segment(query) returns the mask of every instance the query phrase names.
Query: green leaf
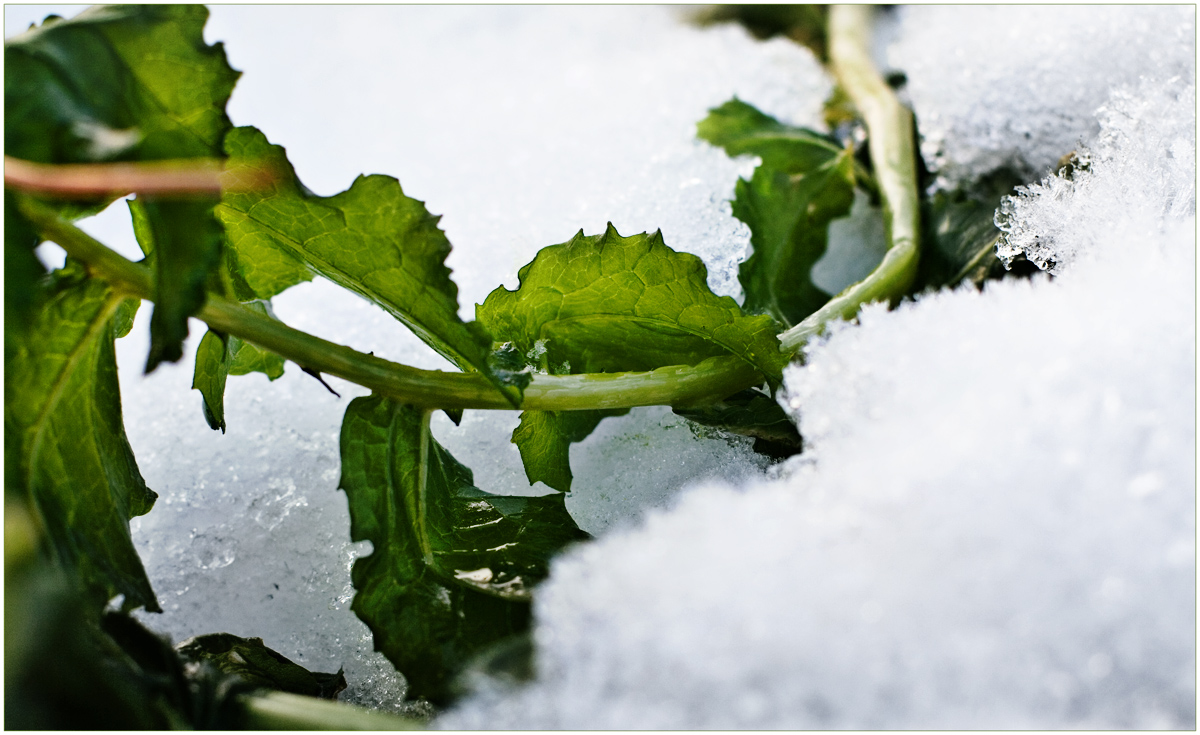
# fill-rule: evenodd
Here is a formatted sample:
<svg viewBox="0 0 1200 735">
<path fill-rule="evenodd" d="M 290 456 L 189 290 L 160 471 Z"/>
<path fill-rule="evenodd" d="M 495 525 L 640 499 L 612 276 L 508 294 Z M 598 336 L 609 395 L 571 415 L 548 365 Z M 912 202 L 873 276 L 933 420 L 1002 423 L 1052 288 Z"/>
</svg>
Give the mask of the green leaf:
<svg viewBox="0 0 1200 735">
<path fill-rule="evenodd" d="M 827 62 L 827 35 L 826 31 L 828 6 L 822 5 L 790 4 L 741 4 L 711 6 L 698 15 L 697 21 L 702 25 L 724 22 L 737 22 L 758 39 L 765 40 L 777 35 L 784 35 L 809 48 L 821 63 Z"/>
<path fill-rule="evenodd" d="M 203 304 L 206 284 L 221 294 L 228 290 L 221 281 L 219 267 L 223 232 L 211 209 L 217 200 L 159 201 L 144 197 L 127 200 L 136 239 L 145 256 L 145 261 L 156 273 L 155 285 L 157 304 L 151 322 L 151 346 L 146 372 L 150 371 L 165 359 L 172 362 L 181 355 L 182 341 L 187 337 L 186 318 L 181 318 L 181 312 L 195 313 Z M 183 295 L 163 300 L 164 295 L 173 293 Z"/>
<path fill-rule="evenodd" d="M 764 316 L 746 317 L 732 298 L 715 296 L 708 287 L 706 268 L 697 256 L 674 251 L 664 244 L 660 232 L 623 237 L 610 225 L 603 235 L 587 236 L 581 231 L 568 242 L 543 248 L 532 262 L 520 269 L 518 290 L 495 289 L 477 309 L 477 317 L 489 332 L 532 360 L 544 362 L 554 374 L 653 370 L 668 365 L 694 365 L 712 356 L 735 355 L 761 371 L 768 379 L 776 382 L 786 361 L 779 351 L 775 322 Z"/>
<path fill-rule="evenodd" d="M 1010 193 L 1022 181 L 1016 173 L 1000 169 L 974 185 L 971 190 L 939 191 L 922 205 L 923 238 L 924 246 L 914 290 L 955 286 L 963 280 L 969 280 L 978 286 L 985 280 L 1006 275 L 1003 264 L 995 254 L 995 246 L 1000 233 L 994 222 L 995 213 L 1003 196 Z"/>
<path fill-rule="evenodd" d="M 215 200 L 191 201 L 144 201 L 141 206 L 148 228 L 141 233 L 150 237 L 151 262 L 156 275 L 154 305 L 150 324 L 151 342 L 145 370 L 148 374 L 162 362 L 174 362 L 182 358 L 184 341 L 188 334 L 188 317 L 199 311 L 206 298 L 205 286 L 210 272 L 219 262 L 222 236 L 220 225 L 213 216 L 212 208 Z"/>
<path fill-rule="evenodd" d="M 252 128 L 239 128 L 230 133 L 226 147 L 231 157 L 244 165 L 283 174 L 271 190 L 249 193 L 227 193 L 217 211 L 226 229 L 230 251 L 228 262 L 238 299 L 268 298 L 318 273 L 385 309 L 461 370 L 482 372 L 517 406 L 522 387 L 504 379 L 489 367 L 492 339 L 477 323 L 465 323 L 458 318 L 457 289 L 444 262 L 452 247 L 423 203 L 406 196 L 396 178 L 381 175 L 359 176 L 347 191 L 328 197 L 315 196 L 299 183 L 282 147 L 271 145 L 262 133 Z"/>
<path fill-rule="evenodd" d="M 201 392 L 204 416 L 210 427 L 224 433 L 226 428 L 224 413 L 224 391 L 228 375 L 244 375 L 254 371 L 264 373 L 272 381 L 283 375 L 285 358 L 231 335 L 225 335 L 210 329 L 201 340 L 196 353 L 192 388 Z M 262 314 L 275 318 L 268 301 L 251 301 L 244 305 Z"/>
<path fill-rule="evenodd" d="M 48 23 L 5 42 L 5 154 L 38 162 L 63 163 L 109 160 L 134 161 L 223 156 L 223 138 L 231 126 L 224 107 L 240 74 L 229 67 L 221 44 L 207 45 L 202 37 L 208 10 L 198 5 L 94 6 L 74 18 Z M 207 275 L 219 261 L 221 232 L 211 213 L 214 200 L 146 203 L 146 214 L 162 256 L 155 259 L 156 282 L 147 373 L 163 361 L 178 361 L 187 332 L 187 319 L 203 305 Z M 65 216 L 75 217 L 100 211 L 107 201 L 59 206 Z"/>
<path fill-rule="evenodd" d="M 118 317 L 124 300 L 102 282 L 87 278 L 79 264 L 72 263 L 56 273 L 45 295 L 45 302 L 25 335 L 6 335 L 5 430 L 6 480 L 15 483 L 39 517 L 54 555 L 63 566 L 74 570 L 100 605 L 122 593 L 127 610 L 140 605 L 153 612 L 160 609 L 130 537 L 129 518 L 149 512 L 156 498 L 139 473 L 123 427 L 114 348 L 115 332 L 123 327 Z"/>
<path fill-rule="evenodd" d="M 779 404 L 768 395 L 754 389 L 749 389 L 733 395 L 716 404 L 699 408 L 675 408 L 675 413 L 696 423 L 755 438 L 755 451 L 775 457 L 786 457 L 800 452 L 804 444 L 795 426 Z"/>
<path fill-rule="evenodd" d="M 843 148 L 833 139 L 806 129 L 787 126 L 735 99 L 715 109 L 698 126 L 698 136 L 725 149 L 730 155 L 755 154 L 763 159 L 750 180 L 740 179 L 736 186 L 732 214 L 750 227 L 753 253 L 739 267 L 739 278 L 746 295 L 743 307 L 750 313 L 767 313 L 789 328 L 820 308 L 831 296 L 812 283 L 811 270 L 827 249 L 829 222 L 848 214 L 852 205 L 855 170 L 853 148 Z"/>
<path fill-rule="evenodd" d="M 142 639 L 151 646 L 135 648 L 125 633 L 109 623 L 118 617 L 127 623 L 126 629 L 139 626 L 133 619 L 115 612 L 106 612 L 80 592 L 71 576 L 42 557 L 16 571 L 5 563 L 5 702 L 4 725 L 7 730 L 44 730 L 57 731 L 98 730 L 121 731 L 191 729 L 187 706 L 190 692 L 179 665 L 170 666 L 173 650 L 146 630 Z M 167 665 L 144 669 L 153 660 Z M 5 509 L 6 524 L 10 522 L 11 505 Z"/>
<path fill-rule="evenodd" d="M 342 487 L 349 500 L 353 541 L 371 540 L 374 552 L 353 562 L 352 580 L 357 592 L 351 608 L 373 631 L 376 649 L 382 651 L 408 680 L 411 694 L 443 703 L 449 695 L 451 678 L 476 651 L 529 627 L 531 587 L 547 575 L 550 556 L 571 541 L 586 539 L 565 510 L 564 496 L 510 497 L 491 495 L 473 486 L 472 472 L 457 461 L 430 436 L 429 413 L 373 396 L 350 402 L 341 431 Z"/>
<path fill-rule="evenodd" d="M 697 124 L 697 137 L 724 149 L 729 156 L 754 155 L 761 157 L 763 166 L 794 174 L 806 174 L 827 165 L 833 160 L 847 152 L 835 138 L 808 129 L 786 125 L 735 97 L 718 107 L 711 109 L 707 117 Z"/>
<path fill-rule="evenodd" d="M 526 410 L 522 412 L 520 423 L 513 432 L 511 441 L 518 446 L 530 485 L 539 481 L 560 492 L 570 492 L 573 477 L 569 463 L 569 446 L 586 438 L 604 418 L 628 414 L 628 409 L 561 411 Z"/>
<path fill-rule="evenodd" d="M 224 107 L 240 74 L 229 67 L 222 44 L 207 45 L 202 38 L 208 10 L 200 5 L 122 5 L 92 7 L 69 20 L 56 20 L 5 41 L 5 154 L 46 164 L 111 160 L 143 161 L 174 158 L 221 156 L 223 137 L 231 126 Z"/>
<path fill-rule="evenodd" d="M 180 643 L 176 648 L 180 656 L 194 663 L 208 662 L 225 674 L 236 675 L 249 685 L 307 696 L 334 699 L 348 685 L 342 671 L 335 673 L 311 672 L 265 645 L 261 638 L 243 638 L 229 633 L 212 633 L 193 637 Z"/>
<path fill-rule="evenodd" d="M 35 254 L 35 250 L 41 239 L 28 221 L 19 212 L 14 194 L 6 189 L 4 193 L 5 210 L 4 229 L 4 295 L 6 332 L 22 331 L 26 329 L 36 313 L 36 302 L 39 292 L 37 282 L 46 275 L 46 270 Z"/>
<path fill-rule="evenodd" d="M 560 374 L 650 370 L 669 365 L 694 365 L 709 357 L 732 354 L 755 366 L 775 385 L 786 360 L 779 351 L 775 324 L 768 316 L 746 317 L 732 298 L 715 296 L 707 286 L 706 269 L 698 257 L 669 249 L 659 233 L 623 237 L 610 225 L 603 235 L 585 236 L 582 231 L 566 243 L 543 248 L 531 263 L 520 270 L 518 290 L 495 289 L 477 309 L 477 318 L 505 345 L 504 349 L 525 356 L 526 363 L 546 372 Z M 556 412 L 526 412 L 511 440 L 518 445 L 530 484 L 540 480 L 562 492 L 570 489 L 569 444 L 584 439 L 604 417 L 618 413 L 584 411 L 578 417 Z"/>
</svg>

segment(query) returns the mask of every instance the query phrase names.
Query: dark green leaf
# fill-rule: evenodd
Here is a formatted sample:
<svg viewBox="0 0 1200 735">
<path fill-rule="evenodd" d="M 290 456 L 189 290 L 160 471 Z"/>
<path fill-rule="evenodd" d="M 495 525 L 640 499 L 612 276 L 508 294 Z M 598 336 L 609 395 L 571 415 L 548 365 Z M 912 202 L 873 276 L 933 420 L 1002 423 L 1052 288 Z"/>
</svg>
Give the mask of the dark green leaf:
<svg viewBox="0 0 1200 735">
<path fill-rule="evenodd" d="M 796 454 L 802 450 L 802 440 L 795 426 L 779 404 L 768 395 L 754 389 L 749 389 L 733 395 L 716 404 L 700 408 L 674 409 L 675 413 L 697 423 L 758 439 L 755 449 L 774 456 Z"/>
<path fill-rule="evenodd" d="M 993 220 L 1001 199 L 1021 182 L 1017 174 L 1002 169 L 993 173 L 970 189 L 951 192 L 939 191 L 923 204 L 924 244 L 915 290 L 955 286 L 965 279 L 979 285 L 985 280 L 1005 276 L 1003 264 L 995 254 L 995 245 L 1000 233 Z"/>
<path fill-rule="evenodd" d="M 586 438 L 605 417 L 628 414 L 628 409 L 561 411 L 543 411 L 527 410 L 522 412 L 520 423 L 512 435 L 512 442 L 518 446 L 526 473 L 531 485 L 539 480 L 559 492 L 570 492 L 572 477 L 569 462 L 569 446 Z"/>
<path fill-rule="evenodd" d="M 231 126 L 224 107 L 240 74 L 229 67 L 221 44 L 207 46 L 202 36 L 208 10 L 198 5 L 94 6 L 72 19 L 48 23 L 5 42 L 5 154 L 38 162 L 61 163 L 112 160 L 132 161 L 223 156 L 223 138 Z M 156 282 L 147 373 L 161 362 L 179 360 L 187 333 L 187 319 L 203 305 L 206 276 L 220 258 L 220 230 L 210 211 L 215 200 L 147 203 L 147 215 L 162 256 L 155 260 Z M 99 211 L 107 202 L 61 205 L 64 216 L 75 217 Z"/>
<path fill-rule="evenodd" d="M 182 347 L 188 333 L 188 317 L 204 306 L 205 288 L 209 273 L 220 261 L 221 229 L 213 215 L 212 207 L 216 200 L 191 201 L 146 201 L 141 204 L 149 226 L 153 255 L 151 259 L 155 273 L 155 302 L 150 324 L 151 342 L 145 370 L 147 374 L 163 361 L 174 362 L 182 357 Z"/>
<path fill-rule="evenodd" d="M 222 44 L 207 45 L 202 38 L 208 10 L 200 5 L 123 5 L 93 7 L 68 20 L 58 20 L 5 41 L 5 154 L 46 164 L 108 160 L 151 160 L 222 155 L 222 140 L 230 124 L 224 108 L 240 73 L 228 67 Z"/>
<path fill-rule="evenodd" d="M 113 340 L 123 299 L 102 282 L 88 279 L 79 265 L 70 263 L 56 275 L 27 334 L 6 336 L 5 431 L 7 478 L 17 484 L 39 516 L 55 556 L 62 565 L 75 570 L 101 605 L 117 593 L 125 595 L 124 607 L 160 610 L 130 536 L 128 519 L 149 511 L 156 497 L 140 475 L 123 428 Z"/>
<path fill-rule="evenodd" d="M 352 540 L 371 540 L 374 552 L 353 562 L 352 579 L 357 592 L 351 608 L 373 631 L 376 645 L 408 679 L 411 694 L 440 702 L 448 698 L 450 678 L 471 656 L 488 645 L 529 627 L 530 588 L 547 575 L 549 558 L 569 542 L 586 538 L 565 511 L 564 496 L 510 497 L 490 495 L 473 486 L 472 472 L 458 462 L 430 436 L 428 413 L 374 396 L 352 400 L 344 419 L 341 436 L 342 487 L 349 500 Z"/>
<path fill-rule="evenodd" d="M 827 37 L 826 30 L 828 7 L 824 5 L 784 4 L 714 5 L 699 14 L 697 21 L 703 25 L 722 22 L 738 22 L 757 38 L 763 40 L 779 35 L 784 35 L 809 48 L 823 64 L 827 59 Z"/>
<path fill-rule="evenodd" d="M 744 307 L 750 313 L 767 313 L 789 328 L 820 308 L 832 296 L 813 284 L 810 271 L 826 251 L 829 222 L 850 213 L 855 176 L 853 148 L 841 148 L 832 138 L 804 129 L 785 125 L 735 99 L 715 109 L 698 126 L 698 136 L 724 148 L 730 155 L 755 154 L 763 159 L 750 181 L 738 180 L 732 214 L 750 227 L 753 252 L 739 268 L 739 279 L 746 293 Z"/>
<path fill-rule="evenodd" d="M 210 427 L 223 433 L 226 428 L 223 397 L 228 376 L 260 372 L 273 381 L 284 373 L 284 358 L 246 342 L 235 336 L 221 334 L 210 329 L 202 339 L 197 349 L 192 388 L 201 392 L 203 413 Z M 275 318 L 268 301 L 251 301 L 244 305 L 266 316 Z"/>
<path fill-rule="evenodd" d="M 347 685 L 343 672 L 331 673 L 311 672 L 266 646 L 261 638 L 244 638 L 226 633 L 215 633 L 196 636 L 180 643 L 176 649 L 182 657 L 195 663 L 208 662 L 223 673 L 236 675 L 249 685 L 307 696 L 334 699 Z"/>
<path fill-rule="evenodd" d="M 31 225 L 19 212 L 14 194 L 6 189 L 4 193 L 5 208 L 4 231 L 4 256 L 5 324 L 6 332 L 24 331 L 33 319 L 36 309 L 36 302 L 39 292 L 37 282 L 46 275 L 46 270 L 35 254 L 35 249 L 41 240 Z"/>
<path fill-rule="evenodd" d="M 846 152 L 836 139 L 814 131 L 784 124 L 735 98 L 711 110 L 706 118 L 697 124 L 697 137 L 724 149 L 729 156 L 754 155 L 761 157 L 764 166 L 791 174 L 806 174 L 827 166 Z"/>
<path fill-rule="evenodd" d="M 531 634 L 527 632 L 507 638 L 487 647 L 475 656 L 458 675 L 452 684 L 455 695 L 459 697 L 469 696 L 483 689 L 494 691 L 499 688 L 515 689 L 534 680 L 536 676 L 535 654 L 536 650 Z"/>
<path fill-rule="evenodd" d="M 229 263 L 238 299 L 268 298 L 318 273 L 385 309 L 461 370 L 477 370 L 489 378 L 517 406 L 521 389 L 498 375 L 488 366 L 492 340 L 477 323 L 463 323 L 458 316 L 457 289 L 444 262 L 452 247 L 423 203 L 405 196 L 397 179 L 382 175 L 360 176 L 347 191 L 326 198 L 312 194 L 297 180 L 282 147 L 271 145 L 259 130 L 241 127 L 230 133 L 225 147 L 232 158 L 248 166 L 283 174 L 270 191 L 226 194 L 218 210 L 230 247 Z"/>
<path fill-rule="evenodd" d="M 101 611 L 88 596 L 80 594 L 70 575 L 41 558 L 26 570 L 5 570 L 5 701 L 4 724 L 6 730 L 104 730 L 119 731 L 187 729 L 192 723 L 186 718 L 188 690 L 176 664 L 175 671 L 146 671 L 137 664 L 154 656 L 128 655 L 128 635 L 118 645 L 101 626 Z M 105 621 L 118 614 L 104 614 Z M 8 523 L 11 506 L 5 512 Z M 122 615 L 134 627 L 136 622 Z"/>
</svg>

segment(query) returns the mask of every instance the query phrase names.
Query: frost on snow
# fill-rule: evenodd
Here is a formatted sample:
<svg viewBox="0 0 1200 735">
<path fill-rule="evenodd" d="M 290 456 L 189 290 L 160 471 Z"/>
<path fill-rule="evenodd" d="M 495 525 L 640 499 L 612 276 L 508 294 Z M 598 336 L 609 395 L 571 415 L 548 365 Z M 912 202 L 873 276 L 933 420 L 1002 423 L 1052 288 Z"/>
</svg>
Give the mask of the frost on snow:
<svg viewBox="0 0 1200 735">
<path fill-rule="evenodd" d="M 894 31 L 898 39 L 887 49 L 887 63 L 907 75 L 905 91 L 911 100 L 922 136 L 921 152 L 929 169 L 939 174 L 936 186 L 955 188 L 1001 166 L 1009 166 L 1031 181 L 1044 175 L 1081 140 L 1093 138 L 1098 128 L 1094 111 L 1108 99 L 1111 88 L 1137 83 L 1140 76 L 1195 78 L 1195 6 L 1110 5 L 932 6 L 902 6 Z"/>
<path fill-rule="evenodd" d="M 477 695 L 439 721 L 447 728 L 918 728 L 1193 728 L 1195 724 L 1195 402 L 1195 72 L 1180 78 L 1122 84 L 1098 100 L 1072 136 L 1082 137 L 1093 123 L 1087 170 L 1030 187 L 1009 203 L 1003 220 L 1010 248 L 1040 241 L 1059 275 L 933 294 L 890 312 L 876 304 L 807 350 L 805 364 L 788 368 L 782 400 L 797 420 L 807 448 L 771 482 L 753 481 L 738 489 L 710 482 L 682 495 L 673 509 L 559 558 L 536 603 L 537 680 L 520 690 L 499 681 L 479 681 Z M 1007 99 L 1000 128 L 1009 128 L 1027 112 Z M 1028 148 L 1010 143 L 1026 161 L 1039 161 L 1040 131 Z M 1075 36 L 1055 35 L 1070 49 L 1092 42 L 1086 27 Z M 1108 85 L 1106 64 L 1086 80 L 1091 89 Z M 961 102 L 970 111 L 986 90 Z M 964 133 L 963 144 L 979 148 L 981 140 Z M 996 21 L 990 32 L 1003 35 L 1008 21 Z M 1000 89 L 1018 89 L 1019 73 Z"/>
<path fill-rule="evenodd" d="M 1020 252 L 1043 269 L 1056 274 L 1079 253 L 1095 247 L 1097 241 L 1113 241 L 1125 237 L 1135 240 L 1148 228 L 1195 213 L 1196 101 L 1195 86 L 1176 76 L 1165 83 L 1144 80 L 1136 89 L 1120 88 L 1098 113 L 1103 131 L 1095 143 L 1078 151 L 1076 169 L 1071 175 L 1054 174 L 1029 187 L 1020 187 L 1017 195 L 1005 198 L 996 222 L 1004 233 L 997 254 L 1009 264 Z M 1122 212 L 1115 222 L 1110 212 Z M 1120 236 L 1111 230 L 1120 227 Z"/>
</svg>

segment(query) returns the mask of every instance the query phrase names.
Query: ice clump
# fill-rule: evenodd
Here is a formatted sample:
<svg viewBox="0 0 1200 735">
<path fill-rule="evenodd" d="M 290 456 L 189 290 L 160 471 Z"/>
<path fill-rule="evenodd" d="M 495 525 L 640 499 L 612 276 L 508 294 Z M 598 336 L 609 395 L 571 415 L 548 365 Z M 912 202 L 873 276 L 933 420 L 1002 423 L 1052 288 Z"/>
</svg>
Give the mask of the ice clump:
<svg viewBox="0 0 1200 735">
<path fill-rule="evenodd" d="M 750 231 L 729 214 L 734 182 L 752 171 L 754 159 L 731 160 L 723 151 L 695 139 L 695 123 L 734 95 L 791 124 L 817 126 L 830 81 L 810 52 L 782 39 L 761 44 L 735 26 L 699 30 L 680 23 L 675 9 L 656 7 L 215 6 L 205 36 L 224 43 L 232 66 L 244 71 L 228 107 L 235 125 L 255 125 L 286 149 L 302 181 L 322 195 L 344 190 L 361 173 L 391 173 L 440 220 L 455 248 L 449 258 L 464 319 L 497 285 L 516 286 L 516 272 L 544 245 L 567 241 L 578 229 L 600 234 L 609 220 L 625 235 L 661 228 L 668 246 L 702 256 L 714 291 L 737 296 L 736 264 L 745 256 Z M 134 538 L 166 613 L 141 618 L 177 640 L 214 630 L 255 637 L 300 664 L 327 672 L 344 665 L 350 686 L 341 699 L 395 710 L 403 695 L 403 681 L 372 647 L 369 633 L 350 610 L 349 566 L 370 544 L 350 544 L 346 500 L 338 490 L 338 430 L 347 402 L 365 391 L 328 376 L 340 400 L 293 365 L 273 384 L 260 375 L 230 378 L 226 395 L 228 434 L 213 433 L 201 418 L 199 395 L 190 389 L 192 356 L 205 327 L 195 320 L 184 360 L 143 377 L 149 307 L 145 304 L 131 335 L 117 343 L 125 420 L 131 444 L 148 484 L 161 495 L 155 510 L 133 523 Z M 638 518 L 691 482 L 714 476 L 734 482 L 762 474 L 764 462 L 745 441 L 692 430 L 666 409 L 635 409 L 629 416 L 605 420 L 591 437 L 571 449 L 576 483 L 567 506 L 586 530 L 598 533 Z M 380 310 L 320 279 L 275 298 L 276 314 L 294 327 L 418 368 L 447 369 L 447 363 Z M 516 419 L 511 412 L 468 412 L 459 429 L 438 417 L 434 435 L 475 472 L 476 485 L 491 492 L 541 494 L 549 488 L 528 485 L 509 437 Z M 80 225 L 129 257 L 139 257 L 123 202 Z M 82 8 L 8 6 L 6 34 L 55 11 L 69 17 Z"/>
<path fill-rule="evenodd" d="M 1011 167 L 1028 180 L 1042 176 L 1082 140 L 1089 140 L 1098 129 L 1094 111 L 1106 101 L 1113 87 L 1136 84 L 1143 74 L 1163 79 L 1178 75 L 1193 80 L 1195 76 L 1195 5 L 1050 5 L 974 6 L 906 6 L 899 9 L 898 27 L 887 57 L 891 66 L 907 74 L 905 90 L 915 110 L 922 138 L 921 152 L 929 169 L 938 174 L 937 187 L 956 188 L 1000 167 Z"/>
<path fill-rule="evenodd" d="M 1089 175 L 1096 190 L 1141 186 L 1167 216 L 1149 220 L 1090 196 L 1090 188 L 1029 193 L 1021 226 L 1037 227 L 1043 206 L 1072 222 L 1090 220 L 1086 252 L 1058 279 L 1009 280 L 933 294 L 892 311 L 875 304 L 807 350 L 806 362 L 786 370 L 784 401 L 797 417 L 807 448 L 775 482 L 752 481 L 738 490 L 710 482 L 681 496 L 671 511 L 654 511 L 641 527 L 607 537 L 558 559 L 536 605 L 537 679 L 523 690 L 485 681 L 476 696 L 439 720 L 445 728 L 626 729 L 919 729 L 1194 728 L 1196 695 L 1195 215 L 1184 206 L 1194 179 L 1194 123 L 1179 165 L 1167 187 L 1147 183 L 1165 172 L 1163 155 L 1144 156 L 1138 136 L 1109 136 L 1114 166 L 1095 166 Z M 1139 129 L 1161 106 L 1129 104 Z M 1177 85 L 1141 89 L 1148 100 L 1177 92 Z"/>
<path fill-rule="evenodd" d="M 1120 236 L 1108 230 L 1115 226 L 1134 239 L 1142 229 L 1196 213 L 1195 165 L 1196 97 L 1194 84 L 1177 77 L 1164 83 L 1145 80 L 1135 89 L 1119 88 L 1098 112 L 1102 131 L 1094 144 L 1080 150 L 1076 170 L 1068 175 L 1054 174 L 1033 185 L 1018 188 L 1016 196 L 1005 197 L 996 221 L 1003 234 L 996 253 L 1008 263 L 1020 253 L 1043 269 L 1056 274 L 1079 253 L 1094 247 L 1096 241 L 1118 242 Z M 1108 211 L 1122 211 L 1124 216 L 1118 223 L 1096 214 Z"/>
</svg>

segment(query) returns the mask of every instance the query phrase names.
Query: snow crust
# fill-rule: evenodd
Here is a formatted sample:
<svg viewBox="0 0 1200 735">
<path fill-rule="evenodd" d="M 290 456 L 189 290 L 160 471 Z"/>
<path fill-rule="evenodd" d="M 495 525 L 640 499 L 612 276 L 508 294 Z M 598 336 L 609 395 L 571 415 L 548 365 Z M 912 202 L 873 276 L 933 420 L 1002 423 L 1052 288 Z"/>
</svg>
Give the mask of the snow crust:
<svg viewBox="0 0 1200 735">
<path fill-rule="evenodd" d="M 1089 71 L 1088 86 L 1107 90 L 1084 121 L 1098 129 L 1087 171 L 1030 187 L 1010 202 L 1003 221 L 1011 243 L 1042 242 L 1059 275 L 935 293 L 890 312 L 880 304 L 864 309 L 855 325 L 842 324 L 787 370 L 781 401 L 796 419 L 807 447 L 770 481 L 704 483 L 677 498 L 675 507 L 559 558 L 536 604 L 537 679 L 520 690 L 499 680 L 477 682 L 477 695 L 438 721 L 444 728 L 629 729 L 912 729 L 1195 728 L 1196 489 L 1195 113 L 1194 76 L 1110 86 L 1107 64 Z M 1019 104 L 1001 109 L 975 129 L 946 128 L 968 150 L 980 145 L 977 129 L 999 130 L 1029 110 Z M 1074 32 L 1055 26 L 1067 49 L 1096 42 L 1090 22 Z M 1032 71 L 1008 68 L 1001 89 L 1017 89 Z M 1019 160 L 1036 161 L 1040 140 L 1016 146 Z M 988 44 L 1007 39 L 1008 21 L 996 18 Z M 978 90 L 960 102 L 969 111 L 990 93 Z M 985 148 L 970 165 L 995 167 Z M 1088 59 L 1109 53 L 1101 42 Z M 921 44 L 901 36 L 913 54 Z"/>
<path fill-rule="evenodd" d="M 892 43 L 886 53 L 887 63 L 907 76 L 906 92 L 916 114 L 922 139 L 921 152 L 929 169 L 939 174 L 935 187 L 954 189 L 1000 167 L 1010 167 L 1031 181 L 1047 174 L 1063 156 L 1099 131 L 1094 111 L 1108 100 L 1111 88 L 1138 83 L 1139 76 L 1195 78 L 1195 7 L 1190 5 L 1031 5 L 995 6 L 927 5 L 899 7 Z"/>
</svg>

